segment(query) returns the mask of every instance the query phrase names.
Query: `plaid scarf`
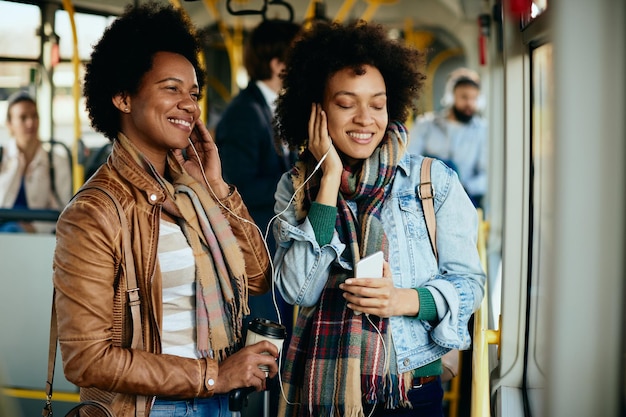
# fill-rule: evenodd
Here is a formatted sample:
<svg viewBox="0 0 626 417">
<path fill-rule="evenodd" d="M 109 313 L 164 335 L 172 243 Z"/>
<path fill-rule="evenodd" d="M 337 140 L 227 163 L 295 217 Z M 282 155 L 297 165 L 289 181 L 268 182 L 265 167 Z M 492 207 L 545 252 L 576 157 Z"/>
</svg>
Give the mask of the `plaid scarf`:
<svg viewBox="0 0 626 417">
<path fill-rule="evenodd" d="M 146 169 L 163 187 L 167 196 L 162 208 L 176 218 L 192 250 L 195 263 L 196 289 L 196 318 L 197 348 L 202 355 L 221 360 L 238 350 L 242 344 L 242 327 L 244 315 L 250 314 L 248 304 L 247 279 L 243 255 L 227 220 L 205 186 L 186 173 L 174 157 L 168 155 L 168 168 L 173 180 L 171 184 L 159 175 L 152 165 L 124 135 L 120 134 L 118 139 L 135 161 Z"/>
<path fill-rule="evenodd" d="M 347 308 L 339 285 L 354 274 L 334 265 L 317 305 L 300 309 L 287 355 L 283 379 L 289 404 L 281 398 L 281 415 L 322 417 L 331 416 L 359 417 L 364 415 L 363 404 L 382 404 L 389 409 L 408 404 L 406 393 L 408 386 L 403 376 L 398 377 L 388 319 L 372 316 L 357 315 Z M 336 227 L 341 240 L 347 244 L 344 256 L 351 258 L 353 265 L 361 258 L 382 249 L 386 258 L 388 245 L 380 217 L 381 208 L 396 171 L 397 164 L 406 147 L 407 136 L 405 127 L 401 123 L 391 122 L 379 147 L 358 168 L 344 167 L 338 198 L 338 212 Z M 318 191 L 320 175 L 312 179 L 295 199 L 296 214 L 299 219 L 304 218 Z M 298 161 L 292 172 L 293 189 L 298 188 L 313 169 L 313 161 Z M 354 201 L 357 206 L 357 218 L 355 219 L 347 201 Z"/>
</svg>

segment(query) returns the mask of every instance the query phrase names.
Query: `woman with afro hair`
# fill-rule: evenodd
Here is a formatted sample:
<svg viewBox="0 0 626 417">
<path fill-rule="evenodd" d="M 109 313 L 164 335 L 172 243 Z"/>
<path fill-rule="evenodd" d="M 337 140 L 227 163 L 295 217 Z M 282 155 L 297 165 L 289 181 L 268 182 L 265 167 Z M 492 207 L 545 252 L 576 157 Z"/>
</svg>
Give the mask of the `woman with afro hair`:
<svg viewBox="0 0 626 417">
<path fill-rule="evenodd" d="M 277 285 L 286 301 L 300 306 L 282 375 L 286 396 L 280 406 L 280 416 L 332 417 L 337 416 L 442 416 L 441 356 L 452 349 L 467 349 L 470 343 L 467 321 L 483 299 L 485 277 L 476 248 L 478 215 L 454 172 L 439 161 L 432 162 L 431 177 L 436 217 L 436 253 L 430 243 L 419 194 L 422 157 L 405 152 L 409 138 L 404 124 L 411 112 L 424 78 L 418 69 L 423 55 L 400 41 L 391 40 L 382 26 L 357 21 L 346 25 L 322 22 L 303 32 L 287 56 L 283 90 L 278 100 L 275 125 L 279 138 L 301 152 L 294 168 L 283 176 L 277 188 L 275 212 L 279 215 L 273 229 L 278 246 L 275 260 Z M 383 268 L 355 279 L 355 266 L 360 259 L 381 251 L 384 257 Z"/>
<path fill-rule="evenodd" d="M 277 374 L 277 348 L 266 341 L 242 348 L 242 318 L 249 313 L 248 294 L 261 294 L 269 289 L 269 259 L 262 240 L 237 190 L 223 180 L 218 150 L 200 117 L 199 99 L 204 84 L 203 71 L 198 61 L 199 43 L 186 16 L 174 7 L 148 3 L 129 8 L 109 26 L 94 48 L 86 70 L 84 92 L 92 126 L 112 141 L 111 155 L 70 202 L 58 220 L 53 276 L 59 340 L 66 378 L 81 388 L 81 401 L 98 400 L 108 405 L 118 417 L 144 416 L 229 417 L 228 393 L 235 388 L 250 387 L 260 391 L 266 387 L 266 374 L 259 366 L 263 365 L 271 377 Z M 119 202 L 128 227 L 131 243 L 125 247 L 115 200 Z M 130 309 L 139 304 L 141 326 L 135 328 Z M 128 268 L 127 249 L 135 263 L 134 271 Z M 130 287 L 132 274 L 136 275 L 137 292 Z"/>
</svg>

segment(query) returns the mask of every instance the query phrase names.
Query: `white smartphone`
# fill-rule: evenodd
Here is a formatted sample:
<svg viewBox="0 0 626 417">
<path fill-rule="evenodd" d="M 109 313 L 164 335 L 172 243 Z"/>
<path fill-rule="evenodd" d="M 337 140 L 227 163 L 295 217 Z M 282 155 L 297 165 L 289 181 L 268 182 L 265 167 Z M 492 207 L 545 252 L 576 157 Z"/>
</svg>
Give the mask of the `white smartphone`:
<svg viewBox="0 0 626 417">
<path fill-rule="evenodd" d="M 384 257 L 382 251 L 378 251 L 361 259 L 357 264 L 355 270 L 355 278 L 375 278 L 382 277 L 383 271 L 383 263 Z"/>
<path fill-rule="evenodd" d="M 355 278 L 375 278 L 382 277 L 383 269 L 383 264 L 384 256 L 382 250 L 374 253 L 363 258 L 357 262 L 355 269 Z M 362 312 L 355 310 L 354 314 L 359 316 Z"/>
</svg>

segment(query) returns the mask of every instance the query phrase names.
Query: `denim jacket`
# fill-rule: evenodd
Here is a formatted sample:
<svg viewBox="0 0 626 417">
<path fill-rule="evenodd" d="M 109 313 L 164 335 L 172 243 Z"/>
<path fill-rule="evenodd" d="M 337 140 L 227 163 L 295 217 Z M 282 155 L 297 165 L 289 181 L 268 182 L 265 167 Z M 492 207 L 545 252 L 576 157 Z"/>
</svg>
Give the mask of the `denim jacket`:
<svg viewBox="0 0 626 417">
<path fill-rule="evenodd" d="M 398 164 L 397 172 L 381 212 L 382 223 L 389 242 L 389 262 L 395 286 L 401 288 L 427 288 L 434 297 L 438 320 L 430 322 L 407 316 L 394 316 L 389 319 L 399 372 L 406 372 L 434 361 L 451 349 L 467 349 L 470 345 L 470 337 L 467 326 L 471 314 L 479 308 L 484 294 L 485 277 L 477 250 L 477 234 L 478 220 L 476 211 L 459 181 L 456 173 L 440 161 L 434 161 L 431 170 L 431 179 L 435 192 L 434 202 L 437 225 L 437 243 L 439 262 L 434 257 L 421 205 L 416 193 L 423 156 L 406 153 Z M 312 306 L 318 302 L 333 263 L 352 271 L 352 262 L 341 255 L 346 245 L 340 241 L 336 230 L 330 243 L 320 248 L 308 217 L 298 224 L 293 206 L 287 207 L 294 191 L 291 179 L 287 172 L 277 186 L 275 212 L 281 213 L 273 228 L 278 247 L 275 257 L 275 282 L 287 302 L 303 306 Z"/>
</svg>

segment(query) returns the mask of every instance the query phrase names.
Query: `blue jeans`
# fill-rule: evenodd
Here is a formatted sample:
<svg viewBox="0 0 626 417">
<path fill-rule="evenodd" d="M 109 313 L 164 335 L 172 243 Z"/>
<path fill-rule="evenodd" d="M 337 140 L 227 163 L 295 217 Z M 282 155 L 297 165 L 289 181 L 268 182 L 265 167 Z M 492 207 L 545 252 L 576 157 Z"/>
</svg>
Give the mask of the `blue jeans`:
<svg viewBox="0 0 626 417">
<path fill-rule="evenodd" d="M 230 417 L 231 413 L 229 410 L 227 395 L 216 395 L 210 398 L 199 398 L 188 400 L 182 400 L 156 399 L 153 405 L 150 413 L 150 417 Z"/>
<path fill-rule="evenodd" d="M 386 410 L 380 405 L 378 405 L 372 417 L 382 417 L 386 416 L 401 417 L 443 417 L 443 390 L 439 376 L 436 380 L 425 384 L 418 388 L 412 389 L 408 391 L 407 396 L 413 407 L 412 409 L 408 408 L 403 408 L 392 410 Z M 365 416 L 369 416 L 372 408 L 365 408 Z"/>
<path fill-rule="evenodd" d="M 0 223 L 0 233 L 21 233 L 25 232 L 23 227 L 21 226 L 19 222 L 18 222 L 10 221 L 12 222 L 8 222 Z"/>
</svg>

